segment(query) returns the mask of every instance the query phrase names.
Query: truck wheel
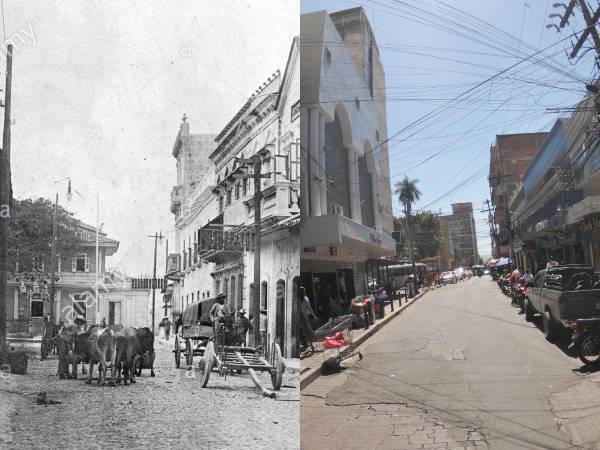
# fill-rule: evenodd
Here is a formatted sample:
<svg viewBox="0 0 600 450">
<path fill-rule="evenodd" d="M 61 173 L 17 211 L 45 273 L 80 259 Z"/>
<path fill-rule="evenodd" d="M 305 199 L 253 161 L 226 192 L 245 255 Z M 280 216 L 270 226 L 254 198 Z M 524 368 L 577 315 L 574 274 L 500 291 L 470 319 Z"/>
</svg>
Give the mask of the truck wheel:
<svg viewBox="0 0 600 450">
<path fill-rule="evenodd" d="M 589 365 L 593 365 L 597 364 L 600 360 L 600 340 L 598 336 L 594 334 L 589 334 L 582 340 L 579 346 L 578 351 L 578 355 L 580 359 L 584 364 Z"/>
<path fill-rule="evenodd" d="M 525 320 L 528 322 L 532 322 L 534 319 L 534 314 L 533 310 L 529 301 L 530 300 L 526 298 L 524 301 L 524 308 Z"/>
<path fill-rule="evenodd" d="M 556 337 L 557 332 L 555 324 L 550 311 L 546 310 L 543 314 L 543 328 L 545 337 L 548 341 L 552 342 Z"/>
</svg>

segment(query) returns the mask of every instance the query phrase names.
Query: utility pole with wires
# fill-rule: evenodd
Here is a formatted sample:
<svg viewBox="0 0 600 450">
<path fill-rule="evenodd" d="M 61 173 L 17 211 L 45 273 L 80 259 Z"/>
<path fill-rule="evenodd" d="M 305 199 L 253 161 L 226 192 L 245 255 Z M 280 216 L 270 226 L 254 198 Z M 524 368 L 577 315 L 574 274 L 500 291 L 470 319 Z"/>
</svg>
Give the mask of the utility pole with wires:
<svg viewBox="0 0 600 450">
<path fill-rule="evenodd" d="M 156 277 L 157 255 L 157 251 L 158 239 L 162 242 L 163 236 L 161 231 L 160 233 L 156 232 L 153 236 L 151 235 L 147 237 L 154 238 L 154 255 L 153 272 L 153 276 L 151 284 L 152 292 L 152 333 L 155 334 L 155 320 L 156 298 Z"/>
<path fill-rule="evenodd" d="M 487 207 L 488 208 L 480 210 L 480 212 L 487 212 L 488 214 L 488 219 L 487 219 L 490 229 L 490 237 L 493 243 L 496 237 L 496 231 L 494 225 L 494 221 L 492 213 L 494 213 L 494 209 L 490 206 L 490 200 L 486 198 L 485 202 Z"/>
<path fill-rule="evenodd" d="M 6 84 L 4 105 L 5 109 L 4 114 L 4 123 L 2 147 L 0 151 L 0 206 L 2 213 L 0 220 L 0 363 L 3 364 L 6 360 L 7 344 L 6 335 L 6 317 L 7 295 L 8 267 L 8 223 L 11 218 L 12 212 L 12 187 L 10 162 L 11 126 L 11 95 L 12 73 L 12 57 L 13 47 L 10 43 L 7 47 Z M 8 211 L 8 216 L 5 215 L 5 211 Z"/>
<path fill-rule="evenodd" d="M 596 28 L 597 23 L 600 18 L 600 4 L 592 16 L 586 0 L 570 0 L 569 4 L 559 3 L 554 3 L 553 7 L 558 8 L 562 7 L 566 9 L 562 15 L 555 13 L 549 15 L 550 18 L 559 17 L 561 20 L 558 26 L 555 24 L 548 24 L 545 28 L 556 28 L 558 32 L 569 23 L 569 18 L 575 14 L 575 9 L 578 5 L 582 13 L 587 27 L 578 38 L 569 56 L 572 59 L 576 58 L 579 52 L 587 40 L 591 35 L 597 55 L 600 59 L 600 37 Z"/>
<path fill-rule="evenodd" d="M 248 167 L 252 167 L 252 173 L 237 173 L 233 174 L 233 178 L 249 178 L 253 179 L 254 187 L 253 205 L 254 213 L 254 273 L 253 281 L 254 285 L 252 303 L 251 301 L 253 316 L 253 333 L 254 345 L 257 346 L 261 343 L 260 314 L 260 291 L 261 279 L 260 275 L 261 267 L 260 251 L 261 247 L 261 203 L 262 199 L 261 184 L 262 179 L 271 177 L 274 173 L 262 173 L 262 161 L 263 157 L 268 151 L 267 146 L 248 159 L 237 159 L 240 164 L 240 168 Z"/>
</svg>

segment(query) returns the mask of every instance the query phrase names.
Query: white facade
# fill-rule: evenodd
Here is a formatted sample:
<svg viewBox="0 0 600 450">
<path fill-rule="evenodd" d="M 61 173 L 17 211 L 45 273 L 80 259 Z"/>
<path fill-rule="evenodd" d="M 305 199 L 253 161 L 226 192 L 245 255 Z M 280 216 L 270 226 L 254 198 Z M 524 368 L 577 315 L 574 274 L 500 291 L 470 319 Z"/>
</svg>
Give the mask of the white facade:
<svg viewBox="0 0 600 450">
<path fill-rule="evenodd" d="M 252 179 L 234 177 L 234 172 L 239 174 L 251 171 L 243 162 L 260 153 L 262 157 L 261 173 L 272 175 L 261 180 L 261 281 L 260 285 L 261 309 L 268 310 L 268 327 L 266 331 L 269 344 L 278 341 L 285 356 L 295 356 L 296 338 L 292 323 L 294 319 L 295 295 L 299 271 L 299 239 L 298 226 L 300 109 L 299 96 L 300 65 L 298 39 L 294 39 L 284 74 L 277 71 L 261 86 L 215 138 L 214 143 L 191 150 L 197 167 L 204 166 L 206 161 L 210 162 L 210 170 L 191 177 L 182 173 L 186 168 L 180 161 L 184 157 L 178 147 L 181 136 L 190 133 L 186 123 L 182 124 L 173 153 L 178 160 L 178 184 L 188 177 L 195 188 L 186 192 L 183 184 L 176 186 L 173 191 L 181 195 L 172 199 L 172 210 L 176 216 L 176 248 L 180 255 L 182 269 L 177 273 L 173 298 L 174 313 L 179 314 L 188 304 L 213 298 L 220 293 L 226 294 L 229 302 L 236 311 L 243 307 L 248 311 L 248 316 L 259 314 L 252 309 L 253 269 L 254 253 L 247 248 L 243 251 L 208 248 L 199 239 L 208 228 L 239 234 L 251 232 L 254 221 L 253 201 L 254 187 Z"/>
<path fill-rule="evenodd" d="M 351 293 L 362 294 L 366 288 L 365 262 L 369 259 L 395 254 L 395 242 L 392 237 L 393 225 L 387 141 L 387 124 L 385 104 L 385 79 L 373 33 L 362 8 L 355 8 L 331 14 L 322 11 L 301 15 L 302 57 L 301 95 L 302 99 L 302 188 L 303 202 L 301 239 L 302 281 L 313 300 L 325 294 L 339 298 L 341 304 L 348 303 Z M 317 310 L 322 306 L 317 300 Z"/>
</svg>

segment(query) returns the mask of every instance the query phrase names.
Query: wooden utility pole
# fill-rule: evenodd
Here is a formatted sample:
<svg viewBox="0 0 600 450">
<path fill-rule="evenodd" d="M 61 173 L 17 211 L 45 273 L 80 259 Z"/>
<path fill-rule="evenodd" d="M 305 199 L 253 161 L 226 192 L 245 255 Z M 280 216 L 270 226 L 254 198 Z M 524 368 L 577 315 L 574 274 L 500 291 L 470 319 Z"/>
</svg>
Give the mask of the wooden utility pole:
<svg viewBox="0 0 600 450">
<path fill-rule="evenodd" d="M 153 273 L 153 277 L 151 282 L 152 294 L 152 333 L 155 334 L 155 320 L 156 298 L 156 277 L 157 255 L 157 247 L 159 238 L 162 242 L 163 235 L 162 237 L 162 232 L 154 234 L 156 235 L 152 236 L 147 236 L 153 238 L 154 238 L 154 254 Z"/>
<path fill-rule="evenodd" d="M 262 197 L 261 188 L 261 176 L 262 162 L 259 152 L 254 156 L 253 167 L 254 193 L 253 203 L 254 207 L 254 284 L 252 304 L 253 304 L 254 316 L 253 332 L 254 338 L 254 346 L 258 346 L 261 342 L 260 337 L 260 282 L 261 261 L 260 257 L 261 243 L 261 201 Z"/>
<path fill-rule="evenodd" d="M 255 347 L 260 344 L 260 289 L 261 279 L 260 275 L 261 267 L 260 251 L 261 243 L 261 203 L 262 199 L 261 184 L 261 179 L 270 177 L 272 173 L 262 174 L 262 153 L 267 149 L 263 149 L 250 158 L 246 159 L 238 159 L 241 168 L 243 166 L 247 167 L 252 166 L 253 170 L 253 174 L 241 173 L 233 174 L 233 178 L 242 179 L 252 178 L 254 185 L 253 207 L 254 211 L 254 222 L 253 226 L 254 232 L 254 275 L 253 279 L 254 287 L 251 302 L 251 309 L 250 314 L 253 314 L 253 338 Z"/>
<path fill-rule="evenodd" d="M 9 217 L 2 217 L 0 220 L 0 363 L 4 363 L 6 359 L 7 346 L 6 335 L 7 278 L 8 276 L 8 222 L 12 217 L 12 190 L 10 161 L 11 125 L 11 95 L 12 73 L 12 55 L 13 47 L 11 43 L 7 47 L 6 79 L 4 107 L 5 105 L 4 120 L 3 139 L 0 160 L 0 207 L 4 210 L 8 209 L 9 213 Z"/>
<path fill-rule="evenodd" d="M 56 252 L 57 226 L 58 202 L 58 193 L 56 193 L 55 203 L 54 207 L 53 218 L 52 237 L 51 248 L 51 272 L 50 295 L 50 316 L 49 325 L 52 330 L 55 323 L 55 313 L 54 308 L 55 294 L 56 262 L 55 264 Z"/>
<path fill-rule="evenodd" d="M 600 57 L 600 37 L 596 28 L 596 24 L 600 18 L 600 4 L 593 15 L 592 15 L 585 0 L 570 0 L 569 4 L 565 6 L 563 3 L 556 3 L 554 7 L 566 7 L 564 14 L 561 16 L 561 21 L 559 25 L 561 29 L 567 25 L 570 17 L 573 13 L 575 8 L 578 4 L 586 23 L 586 28 L 579 37 L 569 56 L 571 59 L 576 58 L 578 53 L 591 35 L 598 57 Z M 549 25 L 546 27 L 556 27 L 556 25 Z M 556 17 L 556 13 L 549 16 L 552 17 Z"/>
<path fill-rule="evenodd" d="M 165 261 L 165 276 L 163 279 L 163 288 L 166 294 L 166 290 L 167 282 L 166 276 L 168 268 L 168 239 L 166 240 Z M 164 316 L 167 317 L 168 311 L 168 307 L 166 303 L 164 303 Z M 173 300 L 170 301 L 173 303 Z"/>
</svg>

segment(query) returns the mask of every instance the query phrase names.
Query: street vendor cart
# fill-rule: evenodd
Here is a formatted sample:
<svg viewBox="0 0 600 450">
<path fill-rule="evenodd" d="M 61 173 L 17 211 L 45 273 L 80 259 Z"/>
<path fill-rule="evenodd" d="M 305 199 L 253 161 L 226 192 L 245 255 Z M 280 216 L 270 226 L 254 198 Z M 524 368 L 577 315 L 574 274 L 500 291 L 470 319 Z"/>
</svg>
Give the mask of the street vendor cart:
<svg viewBox="0 0 600 450">
<path fill-rule="evenodd" d="M 240 342 L 231 326 L 231 321 L 224 320 L 214 325 L 213 339 L 207 343 L 200 365 L 201 375 L 201 387 L 206 387 L 213 369 L 218 370 L 220 376 L 226 377 L 229 373 L 247 371 L 252 380 L 266 397 L 276 398 L 275 391 L 280 390 L 285 369 L 280 347 L 276 342 L 272 347 L 267 357 L 261 347 L 249 347 L 231 344 Z M 268 372 L 270 376 L 273 390 L 266 389 L 261 383 L 255 372 Z"/>
<path fill-rule="evenodd" d="M 193 362 L 193 356 L 203 356 L 207 344 L 213 337 L 213 327 L 208 317 L 209 310 L 217 299 L 208 299 L 199 303 L 193 303 L 187 306 L 182 317 L 182 326 L 175 332 L 175 345 L 174 345 L 175 365 L 179 369 L 182 355 L 185 357 L 187 368 L 191 369 Z"/>
</svg>

